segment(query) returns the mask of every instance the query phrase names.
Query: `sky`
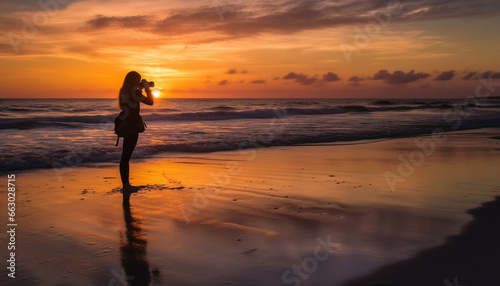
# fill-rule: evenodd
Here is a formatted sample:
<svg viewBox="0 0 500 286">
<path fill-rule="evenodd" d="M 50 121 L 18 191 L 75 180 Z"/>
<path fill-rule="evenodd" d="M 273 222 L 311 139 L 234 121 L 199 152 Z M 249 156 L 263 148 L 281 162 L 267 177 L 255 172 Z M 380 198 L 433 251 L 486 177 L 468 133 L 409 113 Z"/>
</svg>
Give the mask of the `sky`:
<svg viewBox="0 0 500 286">
<path fill-rule="evenodd" d="M 278 0 L 272 1 L 250 0 L 148 0 L 142 1 L 114 0 L 3 0 L 0 4 L 0 98 L 115 98 L 127 72 L 134 70 L 150 81 L 154 81 L 160 97 L 169 98 L 269 97 L 300 98 L 462 98 L 476 95 L 482 78 L 500 82 L 500 39 L 498 32 L 500 25 L 500 1 L 494 0 L 369 0 Z M 487 96 L 500 94 L 499 89 L 481 93 Z"/>
</svg>

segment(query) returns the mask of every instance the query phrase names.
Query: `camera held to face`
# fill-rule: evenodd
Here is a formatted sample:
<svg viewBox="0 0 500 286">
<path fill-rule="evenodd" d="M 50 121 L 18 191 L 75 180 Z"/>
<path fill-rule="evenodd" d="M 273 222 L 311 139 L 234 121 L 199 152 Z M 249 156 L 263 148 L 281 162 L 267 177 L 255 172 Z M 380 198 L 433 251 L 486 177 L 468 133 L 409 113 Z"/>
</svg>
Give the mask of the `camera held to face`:
<svg viewBox="0 0 500 286">
<path fill-rule="evenodd" d="M 146 79 L 142 79 L 141 85 L 142 84 L 141 88 L 146 88 L 146 89 L 154 87 L 154 82 L 150 81 L 152 82 L 148 82 Z"/>
</svg>

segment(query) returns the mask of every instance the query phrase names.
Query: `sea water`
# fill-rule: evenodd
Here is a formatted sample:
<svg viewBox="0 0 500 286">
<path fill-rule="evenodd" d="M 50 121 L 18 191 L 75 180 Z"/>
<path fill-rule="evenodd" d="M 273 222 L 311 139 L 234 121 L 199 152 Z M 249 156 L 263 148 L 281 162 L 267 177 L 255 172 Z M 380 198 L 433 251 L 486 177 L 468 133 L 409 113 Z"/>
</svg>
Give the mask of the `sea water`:
<svg viewBox="0 0 500 286">
<path fill-rule="evenodd" d="M 146 158 L 163 154 L 207 152 L 331 142 L 353 142 L 359 140 L 373 140 L 411 136 L 441 132 L 489 127 L 500 127 L 500 98 L 480 98 L 473 102 L 460 99 L 433 100 L 411 99 L 390 100 L 358 99 L 178 99 L 164 98 L 155 100 L 154 106 L 142 105 L 141 114 L 148 128 L 140 136 L 133 158 Z M 119 112 L 117 99 L 0 99 L 0 172 L 39 168 L 70 167 L 96 162 L 118 162 L 121 152 L 121 146 L 115 147 L 116 138 L 113 121 Z"/>
</svg>

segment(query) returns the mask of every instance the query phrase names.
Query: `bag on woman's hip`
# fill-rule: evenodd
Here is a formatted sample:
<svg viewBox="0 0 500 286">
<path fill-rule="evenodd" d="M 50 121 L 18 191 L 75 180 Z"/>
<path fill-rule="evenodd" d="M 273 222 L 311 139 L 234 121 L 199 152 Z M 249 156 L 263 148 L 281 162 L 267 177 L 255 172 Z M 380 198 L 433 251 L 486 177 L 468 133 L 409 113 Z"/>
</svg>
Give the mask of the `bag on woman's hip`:
<svg viewBox="0 0 500 286">
<path fill-rule="evenodd" d="M 119 116 L 115 118 L 114 122 L 115 124 L 114 132 L 118 135 L 117 141 L 115 146 L 117 146 L 119 141 L 119 137 L 125 137 L 135 135 L 138 133 L 141 133 L 145 131 L 146 124 L 143 121 L 140 115 L 135 116 L 125 115 L 125 111 L 122 111 Z"/>
</svg>

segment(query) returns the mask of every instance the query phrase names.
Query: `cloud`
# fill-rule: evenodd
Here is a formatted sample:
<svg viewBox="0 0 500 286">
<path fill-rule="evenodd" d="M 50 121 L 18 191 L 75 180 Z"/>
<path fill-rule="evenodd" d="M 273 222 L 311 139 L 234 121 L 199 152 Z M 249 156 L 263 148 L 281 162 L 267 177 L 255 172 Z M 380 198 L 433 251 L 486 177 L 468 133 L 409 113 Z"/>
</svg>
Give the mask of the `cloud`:
<svg viewBox="0 0 500 286">
<path fill-rule="evenodd" d="M 221 80 L 218 84 L 218 85 L 225 86 L 230 83 L 229 82 L 229 81 L 225 79 L 223 80 Z"/>
<path fill-rule="evenodd" d="M 394 71 L 392 74 L 386 70 L 381 70 L 375 74 L 374 75 L 372 79 L 375 80 L 384 80 L 386 83 L 391 84 L 406 84 L 417 80 L 426 78 L 430 76 L 430 74 L 421 72 L 416 74 L 414 70 L 412 70 L 406 74 L 405 72 L 398 70 L 399 71 Z"/>
<path fill-rule="evenodd" d="M 237 69 L 230 69 L 225 72 L 227 74 L 236 74 L 238 73 Z M 248 72 L 247 70 L 243 70 L 239 73 L 243 74 L 247 74 Z"/>
<path fill-rule="evenodd" d="M 388 5 L 391 1 L 366 1 L 362 0 L 342 1 L 320 0 L 309 0 L 305 1 L 275 1 L 271 3 L 258 3 L 263 10 L 251 10 L 242 5 L 233 5 L 224 12 L 224 20 L 213 28 L 225 34 L 243 34 L 250 35 L 258 33 L 290 33 L 306 30 L 328 28 L 346 25 L 364 24 L 377 19 L 373 16 L 378 12 L 380 17 L 384 20 L 384 14 L 389 14 L 392 22 L 413 22 L 417 20 L 440 19 L 462 17 L 468 17 L 494 15 L 500 15 L 500 4 L 493 0 L 479 0 L 475 1 L 453 0 L 429 1 L 425 0 L 405 1 L 392 1 L 392 5 Z"/>
<path fill-rule="evenodd" d="M 478 72 L 474 71 L 475 72 L 470 72 L 465 75 L 462 79 L 465 80 L 477 79 L 477 78 L 481 77 L 486 79 L 490 77 L 490 75 L 492 79 L 499 79 L 500 77 L 500 72 L 494 73 L 496 72 L 488 71 L 484 72 L 478 75 Z"/>
<path fill-rule="evenodd" d="M 359 86 L 361 85 L 360 82 L 365 80 L 364 79 L 363 77 L 353 76 L 347 80 L 351 83 L 347 84 L 350 86 Z"/>
<path fill-rule="evenodd" d="M 327 82 L 339 81 L 340 79 L 337 74 L 329 72 L 325 74 L 322 77 L 323 80 Z"/>
<path fill-rule="evenodd" d="M 294 81 L 303 85 L 309 85 L 314 83 L 318 80 L 317 79 L 316 77 L 310 77 L 304 74 L 292 72 L 288 73 L 290 74 L 285 75 L 282 79 L 287 80 L 294 80 Z"/>
<path fill-rule="evenodd" d="M 253 84 L 264 84 L 268 82 L 265 80 L 254 80 L 250 82 Z"/>
<path fill-rule="evenodd" d="M 491 77 L 492 79 L 496 79 L 500 78 L 500 73 L 496 73 L 491 71 L 486 71 L 488 72 L 485 72 L 480 75 L 481 77 L 486 79 Z"/>
<path fill-rule="evenodd" d="M 112 27 L 129 28 L 137 28 L 142 26 L 146 26 L 148 22 L 148 16 L 143 15 L 127 16 L 121 17 L 115 16 L 111 17 L 100 15 L 96 15 L 94 19 L 87 21 L 87 23 L 91 28 L 96 30 L 101 29 Z"/>
<path fill-rule="evenodd" d="M 40 0 L 42 1 L 24 0 L 3 0 L 0 4 L 0 16 L 4 11 L 13 12 L 17 12 L 21 11 L 30 12 L 44 11 L 46 8 L 48 11 L 65 9 L 69 4 L 76 2 L 80 2 L 83 0 L 65 0 L 53 1 L 45 0 L 47 1 Z"/>
<path fill-rule="evenodd" d="M 476 72 L 478 71 L 473 71 L 475 72 L 470 72 L 461 79 L 465 80 L 469 80 L 478 73 Z"/>
<path fill-rule="evenodd" d="M 291 1 L 287 0 L 268 1 L 257 0 L 249 4 L 242 1 L 234 1 L 234 5 L 222 0 L 223 7 L 217 10 L 212 6 L 206 5 L 181 9 L 170 10 L 166 12 L 167 16 L 154 18 L 150 17 L 146 24 L 143 16 L 111 17 L 101 16 L 89 21 L 94 28 L 110 27 L 107 23 L 120 23 L 121 27 L 138 28 L 144 28 L 157 34 L 173 37 L 183 35 L 205 33 L 206 38 L 194 37 L 192 41 L 216 41 L 253 36 L 257 34 L 267 33 L 276 34 L 288 34 L 311 30 L 353 25 L 362 25 L 374 21 L 385 21 L 388 14 L 392 23 L 403 23 L 434 19 L 482 17 L 500 15 L 500 2 L 492 0 L 478 0 L 474 1 L 458 0 L 451 0 L 431 1 L 425 0 L 403 1 L 366 1 L 362 0 L 342 1 L 320 0 Z"/>
<path fill-rule="evenodd" d="M 451 71 L 445 71 L 438 75 L 434 80 L 439 81 L 446 81 L 451 80 L 455 75 L 455 71 L 453 70 L 449 70 Z"/>
<path fill-rule="evenodd" d="M 355 82 L 363 81 L 364 79 L 363 77 L 353 76 L 352 77 L 348 79 L 348 81 Z"/>
<path fill-rule="evenodd" d="M 300 73 L 291 72 L 286 75 L 282 77 L 282 79 L 287 80 L 294 80 L 294 81 L 303 85 L 309 85 L 313 84 L 317 82 L 319 83 L 330 82 L 338 81 L 341 79 L 337 74 L 330 72 L 325 73 L 327 74 L 322 75 L 322 79 L 318 79 L 317 75 L 311 77 L 307 75 Z"/>
<path fill-rule="evenodd" d="M 475 72 L 470 72 L 467 74 L 461 79 L 466 80 L 476 79 L 480 77 L 484 78 L 488 78 L 491 76 L 492 79 L 496 79 L 500 78 L 500 72 L 495 72 L 489 71 L 481 73 L 483 74 L 478 74 L 478 72 L 474 71 Z"/>
</svg>

